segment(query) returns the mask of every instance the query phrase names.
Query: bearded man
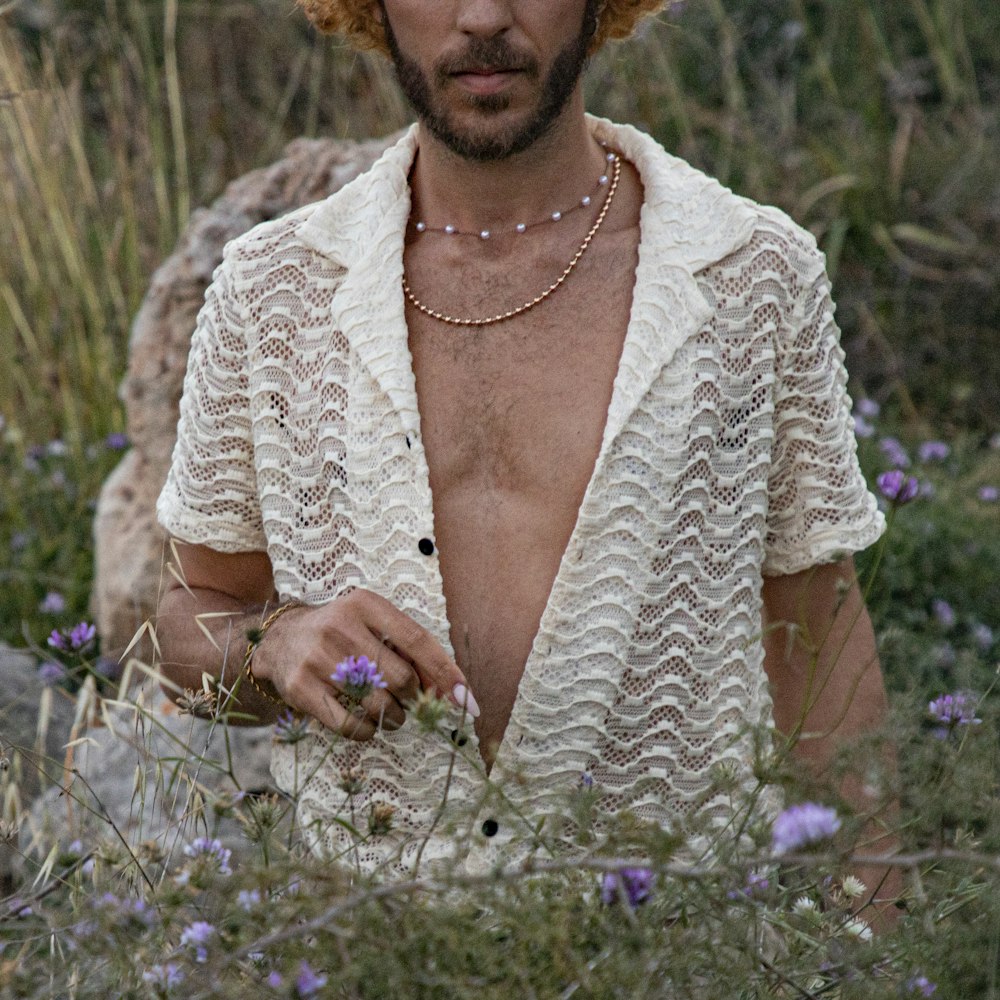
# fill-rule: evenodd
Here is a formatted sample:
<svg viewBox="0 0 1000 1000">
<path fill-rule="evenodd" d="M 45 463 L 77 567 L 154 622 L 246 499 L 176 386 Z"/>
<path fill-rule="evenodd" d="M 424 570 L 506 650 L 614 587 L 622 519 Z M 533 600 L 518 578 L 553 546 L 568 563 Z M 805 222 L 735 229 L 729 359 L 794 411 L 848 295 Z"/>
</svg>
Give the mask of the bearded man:
<svg viewBox="0 0 1000 1000">
<path fill-rule="evenodd" d="M 365 867 L 409 871 L 419 858 L 455 857 L 475 869 L 550 843 L 543 823 L 586 774 L 598 790 L 598 826 L 622 810 L 677 830 L 728 817 L 733 793 L 718 786 L 719 765 L 751 791 L 757 725 L 799 735 L 798 755 L 821 770 L 840 744 L 879 725 L 886 702 L 872 634 L 849 555 L 877 540 L 885 525 L 857 465 L 843 361 L 822 257 L 813 239 L 780 212 L 739 198 L 636 131 L 585 114 L 580 76 L 588 55 L 661 5 L 650 0 L 316 0 L 303 4 L 318 26 L 388 53 L 419 120 L 371 170 L 325 201 L 256 228 L 228 246 L 195 330 L 172 471 L 157 508 L 182 565 L 157 615 L 164 671 L 179 688 L 198 688 L 206 671 L 235 693 L 238 711 L 272 724 L 286 705 L 309 724 L 275 745 L 273 769 L 317 848 L 335 857 L 354 850 Z M 443 737 L 407 717 L 421 694 L 439 694 L 450 707 Z M 341 663 L 353 655 L 375 662 L 385 687 L 364 683 L 359 705 Z M 469 823 L 465 840 L 449 836 L 444 794 Z M 359 838 L 340 822 L 347 801 L 375 833 Z"/>
</svg>

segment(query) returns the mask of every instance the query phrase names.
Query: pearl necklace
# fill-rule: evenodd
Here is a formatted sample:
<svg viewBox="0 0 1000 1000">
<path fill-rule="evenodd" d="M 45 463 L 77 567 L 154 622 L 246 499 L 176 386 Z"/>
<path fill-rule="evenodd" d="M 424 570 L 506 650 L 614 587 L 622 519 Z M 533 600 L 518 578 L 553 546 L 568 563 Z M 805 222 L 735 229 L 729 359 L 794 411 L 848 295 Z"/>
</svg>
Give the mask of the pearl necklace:
<svg viewBox="0 0 1000 1000">
<path fill-rule="evenodd" d="M 613 161 L 613 171 L 608 192 L 598 217 L 569 263 L 560 276 L 544 291 L 519 307 L 511 309 L 503 313 L 483 318 L 461 318 L 442 313 L 423 304 L 412 292 L 404 274 L 402 281 L 403 292 L 408 302 L 425 315 L 440 322 L 457 326 L 481 327 L 495 324 L 518 316 L 532 309 L 544 301 L 564 284 L 583 256 L 603 223 L 610 207 L 619 183 L 621 172 L 621 160 L 615 153 L 608 153 L 609 162 Z"/>
<path fill-rule="evenodd" d="M 574 205 L 567 209 L 554 211 L 544 218 L 531 223 L 518 223 L 512 230 L 494 231 L 485 228 L 477 231 L 464 231 L 452 224 L 436 227 L 430 226 L 424 221 L 418 221 L 413 225 L 417 234 L 432 233 L 460 236 L 475 236 L 483 240 L 487 240 L 495 236 L 502 236 L 511 233 L 522 235 L 533 228 L 550 223 L 557 223 L 578 209 L 589 207 L 596 193 L 610 182 L 606 173 L 600 176 L 592 192 L 584 196 Z M 615 153 L 607 152 L 606 159 L 609 164 L 614 163 L 617 158 Z"/>
</svg>

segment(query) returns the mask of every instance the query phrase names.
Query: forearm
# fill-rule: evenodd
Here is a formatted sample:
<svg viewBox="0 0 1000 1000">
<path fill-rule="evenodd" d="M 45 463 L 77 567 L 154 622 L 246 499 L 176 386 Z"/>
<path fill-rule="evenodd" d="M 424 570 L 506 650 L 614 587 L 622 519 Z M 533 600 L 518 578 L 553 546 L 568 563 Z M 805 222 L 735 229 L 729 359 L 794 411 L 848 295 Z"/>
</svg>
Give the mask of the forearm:
<svg viewBox="0 0 1000 1000">
<path fill-rule="evenodd" d="M 776 726 L 788 739 L 789 752 L 804 765 L 812 781 L 827 785 L 861 821 L 856 846 L 857 853 L 870 855 L 891 854 L 898 846 L 895 830 L 896 810 L 893 794 L 895 779 L 895 755 L 892 746 L 879 742 L 878 735 L 886 719 L 887 700 L 872 626 L 849 562 L 769 583 L 767 665 L 774 698 Z M 897 898 L 903 886 L 897 870 L 858 868 L 855 873 L 879 899 Z M 840 767 L 845 749 L 871 739 L 872 753 L 861 752 Z M 877 923 L 885 923 L 884 910 L 878 914 L 866 913 Z"/>
<path fill-rule="evenodd" d="M 395 730 L 405 722 L 405 707 L 423 690 L 441 695 L 476 718 L 480 712 L 464 676 L 438 640 L 424 627 L 376 593 L 358 587 L 326 604 L 279 603 L 270 562 L 266 552 L 222 553 L 202 545 L 172 543 L 178 558 L 174 581 L 161 600 L 156 627 L 166 688 L 172 696 L 201 689 L 206 673 L 224 699 L 229 691 L 235 700 L 224 705 L 228 721 L 262 725 L 272 723 L 286 707 L 354 740 L 370 740 L 379 729 Z M 350 663 L 358 670 L 374 672 L 359 705 L 337 672 Z"/>
<path fill-rule="evenodd" d="M 160 668 L 165 679 L 164 690 L 175 700 L 185 690 L 202 690 L 205 674 L 213 679 L 215 688 L 225 702 L 227 692 L 234 692 L 233 699 L 224 705 L 230 722 L 251 725 L 266 725 L 275 720 L 281 708 L 279 700 L 269 697 L 260 690 L 268 691 L 269 686 L 258 681 L 257 688 L 249 682 L 243 668 L 249 638 L 260 625 L 266 613 L 266 605 L 250 606 L 239 600 L 214 590 L 176 587 L 165 594 L 161 601 L 156 620 L 156 633 L 161 655 Z"/>
</svg>

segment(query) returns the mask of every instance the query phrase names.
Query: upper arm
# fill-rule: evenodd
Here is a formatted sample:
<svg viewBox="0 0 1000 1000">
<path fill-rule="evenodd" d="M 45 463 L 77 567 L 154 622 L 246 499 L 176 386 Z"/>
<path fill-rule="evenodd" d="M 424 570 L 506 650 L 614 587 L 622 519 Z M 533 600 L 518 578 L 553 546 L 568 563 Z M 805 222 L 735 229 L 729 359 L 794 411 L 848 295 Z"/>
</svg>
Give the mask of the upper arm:
<svg viewBox="0 0 1000 1000">
<path fill-rule="evenodd" d="M 808 719 L 807 728 L 829 732 L 847 723 L 847 730 L 863 728 L 884 712 L 885 698 L 874 633 L 851 557 L 837 562 L 815 566 L 797 573 L 765 578 L 763 586 L 765 666 L 772 692 L 775 722 L 782 732 L 790 733 Z"/>
</svg>

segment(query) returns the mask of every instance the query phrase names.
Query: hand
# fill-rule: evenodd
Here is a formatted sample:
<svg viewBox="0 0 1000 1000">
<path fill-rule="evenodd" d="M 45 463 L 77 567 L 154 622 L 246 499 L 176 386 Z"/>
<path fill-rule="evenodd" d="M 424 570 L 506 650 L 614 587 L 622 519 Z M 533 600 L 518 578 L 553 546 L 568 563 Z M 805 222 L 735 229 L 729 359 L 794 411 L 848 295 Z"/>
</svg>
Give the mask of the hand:
<svg viewBox="0 0 1000 1000">
<path fill-rule="evenodd" d="M 370 740 L 379 728 L 397 730 L 405 721 L 404 704 L 415 699 L 420 690 L 445 697 L 477 719 L 480 711 L 459 668 L 429 632 L 387 600 L 370 591 L 358 589 L 325 605 L 291 610 L 275 622 L 253 655 L 253 675 L 259 680 L 267 680 L 290 707 L 311 716 L 331 730 L 355 740 Z M 336 665 L 350 657 L 365 656 L 376 665 L 387 687 L 372 690 L 360 703 L 352 703 L 332 678 Z"/>
</svg>

